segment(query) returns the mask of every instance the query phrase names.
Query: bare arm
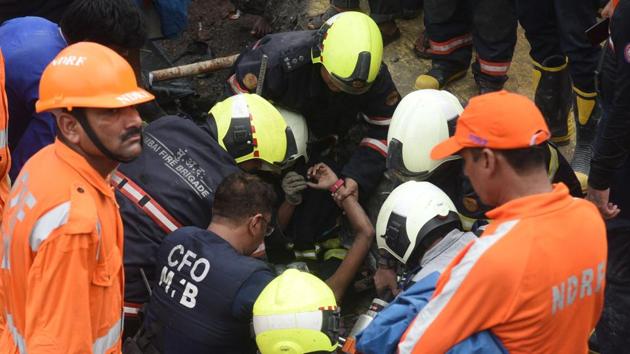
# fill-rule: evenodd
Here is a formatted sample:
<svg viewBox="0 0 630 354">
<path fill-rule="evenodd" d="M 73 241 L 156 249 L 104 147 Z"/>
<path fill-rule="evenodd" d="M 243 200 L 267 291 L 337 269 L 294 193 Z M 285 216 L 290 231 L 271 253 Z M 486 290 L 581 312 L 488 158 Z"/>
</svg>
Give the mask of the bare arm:
<svg viewBox="0 0 630 354">
<path fill-rule="evenodd" d="M 366 256 L 373 241 L 375 233 L 374 228 L 364 210 L 358 202 L 358 197 L 356 192 L 349 192 L 346 186 L 341 186 L 338 190 L 332 193 L 333 198 L 338 202 L 345 213 L 355 234 L 354 242 L 338 269 L 326 282 L 332 289 L 338 302 L 341 300 L 347 288 L 360 268 Z M 316 183 L 312 182 L 308 182 L 309 187 L 317 189 L 329 189 L 338 179 L 335 173 L 325 164 L 321 163 L 314 166 L 308 171 L 308 175 L 317 181 Z M 342 194 L 347 195 L 346 198 L 340 201 L 335 197 Z"/>
<path fill-rule="evenodd" d="M 348 197 L 342 201 L 342 207 L 344 210 L 355 234 L 355 238 L 353 243 L 346 256 L 337 270 L 326 282 L 332 289 L 338 302 L 341 300 L 347 288 L 355 277 L 368 253 L 371 245 L 374 239 L 375 231 L 368 217 L 356 198 L 352 197 Z"/>
<path fill-rule="evenodd" d="M 285 231 L 292 217 L 295 210 L 295 205 L 288 203 L 285 199 L 278 209 L 278 225 L 282 231 Z"/>
</svg>

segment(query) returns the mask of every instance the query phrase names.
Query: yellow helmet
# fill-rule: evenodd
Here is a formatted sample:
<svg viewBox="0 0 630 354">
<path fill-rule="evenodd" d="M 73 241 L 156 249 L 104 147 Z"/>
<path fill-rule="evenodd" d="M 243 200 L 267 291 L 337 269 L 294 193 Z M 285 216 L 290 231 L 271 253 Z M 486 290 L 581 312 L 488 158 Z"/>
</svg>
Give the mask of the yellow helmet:
<svg viewBox="0 0 630 354">
<path fill-rule="evenodd" d="M 297 148 L 291 130 L 285 122 L 282 116 L 274 106 L 263 98 L 254 94 L 238 94 L 215 104 L 209 113 L 214 120 L 216 127 L 217 139 L 220 145 L 239 163 L 254 159 L 259 159 L 268 165 L 263 164 L 263 169 L 271 167 L 280 167 L 288 157 L 297 153 Z"/>
<path fill-rule="evenodd" d="M 288 269 L 268 284 L 258 297 L 253 308 L 253 324 L 257 344 L 261 354 L 298 354 L 314 352 L 334 352 L 337 348 L 339 325 L 339 313 L 333 292 L 323 281 L 311 274 L 294 269 Z"/>
<path fill-rule="evenodd" d="M 318 31 L 318 38 L 315 45 L 312 49 L 311 54 L 313 63 L 321 63 L 329 73 L 332 81 L 344 92 L 352 94 L 360 94 L 367 91 L 376 78 L 380 70 L 383 51 L 383 45 L 380 31 L 376 23 L 365 13 L 350 11 L 340 13 L 327 20 Z"/>
</svg>

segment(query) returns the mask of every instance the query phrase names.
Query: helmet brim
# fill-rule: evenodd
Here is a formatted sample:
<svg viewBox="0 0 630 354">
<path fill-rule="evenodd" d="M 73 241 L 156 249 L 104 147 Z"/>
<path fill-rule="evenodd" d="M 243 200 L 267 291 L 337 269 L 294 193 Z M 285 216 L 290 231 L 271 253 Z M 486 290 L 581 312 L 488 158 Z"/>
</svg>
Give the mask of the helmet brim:
<svg viewBox="0 0 630 354">
<path fill-rule="evenodd" d="M 91 97 L 69 97 L 59 96 L 46 100 L 38 100 L 36 103 L 36 112 L 39 113 L 53 109 L 64 108 L 70 110 L 77 107 L 84 108 L 120 108 L 132 106 L 151 101 L 155 99 L 154 95 L 143 89 L 139 87 L 131 91 L 115 95 L 103 95 Z M 66 102 L 73 102 L 72 106 Z"/>
</svg>

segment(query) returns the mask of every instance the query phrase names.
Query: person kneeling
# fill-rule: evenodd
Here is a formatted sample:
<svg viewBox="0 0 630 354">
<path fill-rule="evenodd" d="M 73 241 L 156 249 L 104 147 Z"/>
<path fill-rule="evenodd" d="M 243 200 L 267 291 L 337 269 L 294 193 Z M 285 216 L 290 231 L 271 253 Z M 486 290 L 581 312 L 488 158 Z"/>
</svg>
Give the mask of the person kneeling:
<svg viewBox="0 0 630 354">
<path fill-rule="evenodd" d="M 182 227 L 165 238 L 157 255 L 157 268 L 161 275 L 151 297 L 144 326 L 144 334 L 136 337 L 143 353 L 256 353 L 255 344 L 250 335 L 250 326 L 254 303 L 263 289 L 274 277 L 272 270 L 262 261 L 249 257 L 273 230 L 271 219 L 276 196 L 272 188 L 258 177 L 242 172 L 237 172 L 227 177 L 217 188 L 212 209 L 213 219 L 207 229 L 192 227 Z"/>
</svg>

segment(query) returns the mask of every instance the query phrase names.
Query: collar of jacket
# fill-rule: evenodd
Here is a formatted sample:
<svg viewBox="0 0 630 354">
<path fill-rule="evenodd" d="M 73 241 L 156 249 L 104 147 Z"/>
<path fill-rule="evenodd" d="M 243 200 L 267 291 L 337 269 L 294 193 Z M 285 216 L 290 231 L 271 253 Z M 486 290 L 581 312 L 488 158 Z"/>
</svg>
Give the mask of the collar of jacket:
<svg viewBox="0 0 630 354">
<path fill-rule="evenodd" d="M 70 168 L 74 170 L 96 189 L 106 196 L 114 198 L 114 193 L 109 184 L 110 175 L 105 179 L 92 167 L 84 157 L 56 138 L 54 143 L 55 147 L 55 152 L 58 157 L 67 164 Z"/>
<path fill-rule="evenodd" d="M 553 189 L 551 192 L 538 194 L 519 198 L 508 202 L 486 213 L 487 217 L 492 220 L 502 220 L 519 219 L 541 215 L 549 213 L 566 207 L 571 203 L 573 199 L 570 195 L 567 187 L 563 183 L 553 184 Z"/>
</svg>

